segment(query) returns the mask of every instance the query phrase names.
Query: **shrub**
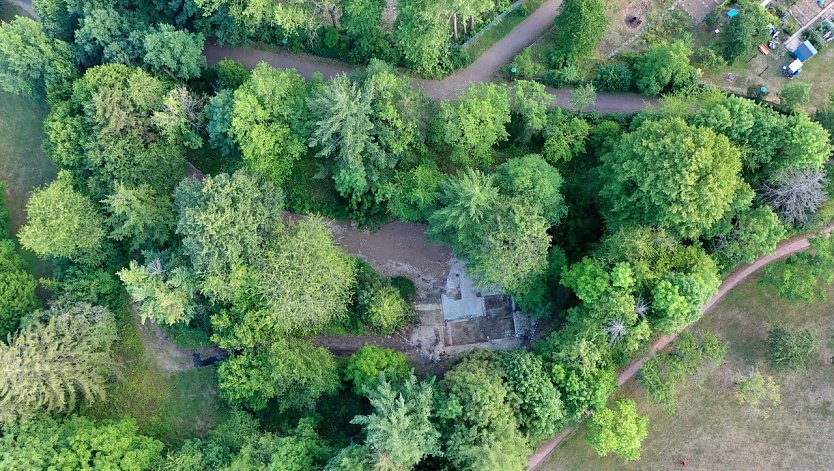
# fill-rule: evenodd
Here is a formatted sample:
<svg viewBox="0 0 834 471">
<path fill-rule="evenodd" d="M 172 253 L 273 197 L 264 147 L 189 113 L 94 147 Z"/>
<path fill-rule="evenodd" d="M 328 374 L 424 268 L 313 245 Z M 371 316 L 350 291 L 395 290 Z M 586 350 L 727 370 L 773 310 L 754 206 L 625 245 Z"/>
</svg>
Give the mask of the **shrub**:
<svg viewBox="0 0 834 471">
<path fill-rule="evenodd" d="M 711 47 L 699 48 L 695 53 L 695 60 L 700 64 L 703 69 L 716 69 L 727 64 L 725 59 Z"/>
<path fill-rule="evenodd" d="M 762 418 L 767 418 L 772 410 L 778 407 L 781 401 L 780 387 L 771 376 L 767 376 L 754 369 L 748 374 L 739 378 L 736 383 L 736 391 L 735 396 L 737 401 L 748 408 L 753 414 Z"/>
<path fill-rule="evenodd" d="M 365 396 L 371 391 L 375 389 L 382 375 L 389 381 L 398 382 L 408 377 L 410 371 L 407 358 L 403 353 L 387 348 L 382 348 L 369 344 L 357 350 L 349 359 L 345 369 L 345 380 L 353 382 L 353 389 L 356 394 Z"/>
<path fill-rule="evenodd" d="M 541 76 L 544 72 L 544 67 L 540 64 L 534 61 L 532 55 L 532 51 L 529 47 L 524 49 L 514 57 L 513 61 L 509 64 L 509 68 L 516 67 L 516 77 L 522 79 L 533 79 Z"/>
<path fill-rule="evenodd" d="M 801 330 L 792 330 L 779 326 L 770 331 L 767 338 L 770 360 L 774 366 L 781 369 L 799 371 L 807 368 L 820 345 L 820 334 L 807 329 Z"/>
<path fill-rule="evenodd" d="M 370 266 L 363 262 L 359 262 L 359 280 L 355 299 L 355 303 L 359 316 L 375 331 L 382 334 L 392 334 L 414 319 L 414 311 L 412 306 L 404 297 L 400 290 L 393 284 L 391 280 L 378 275 Z M 402 284 L 401 280 L 398 284 Z"/>
<path fill-rule="evenodd" d="M 648 418 L 639 416 L 636 410 L 636 402 L 626 399 L 620 399 L 614 405 L 614 409 L 605 409 L 594 413 L 588 423 L 588 432 L 587 439 L 601 456 L 605 456 L 610 452 L 617 454 L 629 461 L 640 460 L 642 442 L 648 434 Z"/>
<path fill-rule="evenodd" d="M 621 63 L 603 64 L 598 70 L 597 76 L 594 80 L 594 84 L 598 90 L 609 92 L 618 92 L 627 91 L 632 87 L 633 79 L 631 69 L 626 65 Z"/>
</svg>

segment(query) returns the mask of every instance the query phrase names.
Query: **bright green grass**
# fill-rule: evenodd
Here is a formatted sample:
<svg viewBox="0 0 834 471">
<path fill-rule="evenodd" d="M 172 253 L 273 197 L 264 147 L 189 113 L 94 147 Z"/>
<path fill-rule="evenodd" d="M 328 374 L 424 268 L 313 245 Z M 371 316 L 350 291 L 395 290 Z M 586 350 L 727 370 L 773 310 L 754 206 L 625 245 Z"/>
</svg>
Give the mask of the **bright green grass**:
<svg viewBox="0 0 834 471">
<path fill-rule="evenodd" d="M 794 305 L 779 299 L 771 288 L 759 288 L 754 278 L 734 290 L 709 314 L 696 324 L 695 328 L 712 331 L 729 346 L 724 366 L 710 371 L 701 381 L 691 381 L 678 393 L 679 405 L 676 415 L 669 415 L 647 401 L 640 386 L 631 381 L 622 393 L 638 402 L 638 411 L 649 418 L 649 435 L 643 446 L 643 455 L 641 461 L 628 463 L 613 455 L 601 459 L 584 439 L 584 428 L 563 443 L 541 467 L 539 471 L 574 470 L 635 470 L 678 469 L 680 460 L 687 460 L 690 469 L 831 469 L 834 451 L 830 445 L 834 439 L 831 423 L 834 412 L 834 367 L 831 360 L 834 332 L 834 301 L 812 305 Z M 769 328 L 780 322 L 793 329 L 814 328 L 821 332 L 824 346 L 807 373 L 776 373 L 768 367 L 765 341 Z M 735 382 L 739 374 L 756 365 L 766 374 L 770 374 L 781 387 L 782 405 L 767 419 L 754 418 L 734 400 Z M 830 299 L 834 300 L 834 287 L 829 292 Z"/>
<path fill-rule="evenodd" d="M 523 7 L 515 10 L 505 16 L 502 21 L 486 32 L 467 48 L 470 57 L 473 61 L 506 35 L 543 4 L 545 0 L 529 0 L 526 2 L 527 12 L 522 14 Z"/>
<path fill-rule="evenodd" d="M 159 438 L 171 446 L 178 446 L 184 439 L 203 436 L 227 415 L 228 409 L 218 393 L 215 368 L 211 366 L 198 368 L 174 374 L 170 374 L 157 368 L 145 350 L 141 337 L 128 313 L 121 312 L 119 339 L 116 346 L 116 356 L 121 365 L 119 377 L 106 399 L 83 409 L 82 413 L 97 418 L 116 418 L 130 415 L 136 418 L 141 432 Z"/>
</svg>

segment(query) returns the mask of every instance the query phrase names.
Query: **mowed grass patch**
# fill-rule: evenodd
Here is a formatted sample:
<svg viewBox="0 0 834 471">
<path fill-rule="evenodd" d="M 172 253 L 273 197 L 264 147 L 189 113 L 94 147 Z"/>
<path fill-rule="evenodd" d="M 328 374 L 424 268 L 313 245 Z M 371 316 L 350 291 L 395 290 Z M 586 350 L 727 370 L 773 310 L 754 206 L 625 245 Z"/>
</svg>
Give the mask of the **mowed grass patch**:
<svg viewBox="0 0 834 471">
<path fill-rule="evenodd" d="M 834 367 L 831 363 L 830 341 L 834 335 L 834 302 L 811 305 L 793 305 L 779 299 L 773 289 L 756 286 L 756 280 L 750 280 L 734 290 L 711 312 L 696 324 L 695 329 L 712 331 L 729 346 L 724 365 L 688 382 L 678 393 L 679 405 L 676 415 L 670 415 L 647 401 L 639 383 L 632 382 L 620 393 L 637 401 L 639 412 L 649 418 L 649 435 L 644 443 L 642 460 L 628 463 L 616 456 L 599 457 L 585 440 L 583 427 L 558 448 L 539 469 L 543 471 L 570 470 L 647 470 L 680 468 L 680 461 L 687 460 L 689 469 L 702 470 L 733 469 L 783 469 L 828 470 L 834 460 L 834 426 Z M 823 347 L 809 370 L 803 373 L 776 373 L 767 364 L 765 338 L 769 329 L 779 322 L 792 329 L 815 328 L 822 334 Z M 767 419 L 756 418 L 734 400 L 735 380 L 754 366 L 772 376 L 781 387 L 782 405 Z M 834 288 L 829 294 L 834 301 Z"/>
<path fill-rule="evenodd" d="M 119 377 L 110 388 L 107 399 L 83 408 L 82 413 L 99 419 L 129 416 L 136 418 L 141 432 L 158 438 L 171 446 L 179 446 L 185 439 L 203 436 L 228 415 L 228 409 L 218 392 L 215 366 L 197 368 L 173 374 L 158 368 L 145 348 L 139 333 L 128 312 L 119 314 L 119 340 L 116 346 L 116 357 L 120 364 Z"/>
<path fill-rule="evenodd" d="M 48 111 L 45 105 L 36 103 L 30 100 L 0 91 L 0 177 L 6 184 L 6 203 L 9 208 L 13 235 L 26 222 L 25 207 L 32 190 L 53 180 L 56 174 L 56 166 L 44 153 L 41 146 L 44 138 L 42 127 L 43 121 Z M 34 275 L 42 277 L 49 276 L 51 272 L 50 264 L 39 259 L 32 252 L 22 251 L 23 256 L 27 263 L 29 269 Z"/>
</svg>

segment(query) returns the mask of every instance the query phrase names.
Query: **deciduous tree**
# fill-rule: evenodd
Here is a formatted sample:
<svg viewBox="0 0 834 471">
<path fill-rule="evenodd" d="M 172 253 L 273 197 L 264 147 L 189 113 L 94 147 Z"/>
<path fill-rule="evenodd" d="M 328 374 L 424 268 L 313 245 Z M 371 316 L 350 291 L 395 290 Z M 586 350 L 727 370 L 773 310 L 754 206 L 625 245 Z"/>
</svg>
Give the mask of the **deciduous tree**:
<svg viewBox="0 0 834 471">
<path fill-rule="evenodd" d="M 104 222 L 91 200 L 74 189 L 68 172 L 61 172 L 56 180 L 45 187 L 34 190 L 27 204 L 28 222 L 20 229 L 18 236 L 23 247 L 41 256 L 64 258 L 79 262 L 96 262 L 101 260 L 105 237 Z"/>
<path fill-rule="evenodd" d="M 648 419 L 637 414 L 635 402 L 627 399 L 620 399 L 614 405 L 614 409 L 604 409 L 594 413 L 588 423 L 588 432 L 587 439 L 601 456 L 605 456 L 609 453 L 613 452 L 630 461 L 640 460 L 642 442 L 648 434 Z"/>
<path fill-rule="evenodd" d="M 164 72 L 173 78 L 179 80 L 189 80 L 199 76 L 202 70 L 206 65 L 206 60 L 202 52 L 205 38 L 199 33 L 191 33 L 186 30 L 178 30 L 173 25 L 162 24 L 157 26 L 143 37 L 145 51 L 144 62 L 153 69 Z"/>
<path fill-rule="evenodd" d="M 69 84 L 76 74 L 69 45 L 60 40 L 51 38 L 43 30 L 40 24 L 26 17 L 17 16 L 14 20 L 0 24 L 0 90 L 32 98 L 44 98 L 48 87 L 64 83 Z"/>
<path fill-rule="evenodd" d="M 739 174 L 741 169 L 740 153 L 726 138 L 707 129 L 690 126 L 677 117 L 658 121 L 646 121 L 634 132 L 624 136 L 615 152 L 603 156 L 601 174 L 604 179 L 602 195 L 607 205 L 607 218 L 615 224 L 638 223 L 666 228 L 675 235 L 686 238 L 696 238 L 722 217 L 729 210 L 735 194 L 742 182 Z"/>
<path fill-rule="evenodd" d="M 17 252 L 15 245 L 11 240 L 0 240 L 0 341 L 6 338 L 7 334 L 16 330 L 20 319 L 35 309 L 37 305 L 35 297 L 35 289 L 38 283 L 33 276 L 26 271 L 23 259 Z"/>
<path fill-rule="evenodd" d="M 456 101 L 442 103 L 438 119 L 441 127 L 440 140 L 452 148 L 452 160 L 461 167 L 469 167 L 492 162 L 492 147 L 499 142 L 507 140 L 509 136 L 506 127 L 510 120 L 509 96 L 505 86 L 492 84 L 473 85 L 461 92 Z"/>
</svg>

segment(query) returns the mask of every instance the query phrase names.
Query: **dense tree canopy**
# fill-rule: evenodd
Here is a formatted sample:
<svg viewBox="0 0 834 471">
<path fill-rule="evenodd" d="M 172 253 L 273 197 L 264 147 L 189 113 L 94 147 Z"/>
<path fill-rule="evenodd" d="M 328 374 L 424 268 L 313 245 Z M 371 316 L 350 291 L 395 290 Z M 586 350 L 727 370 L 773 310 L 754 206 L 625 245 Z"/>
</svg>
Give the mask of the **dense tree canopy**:
<svg viewBox="0 0 834 471">
<path fill-rule="evenodd" d="M 470 87 L 461 92 L 457 100 L 442 103 L 438 120 L 442 129 L 440 133 L 440 141 L 452 147 L 452 162 L 465 167 L 488 163 L 492 160 L 492 148 L 495 144 L 508 139 L 509 135 L 506 129 L 511 117 L 508 94 L 505 87 L 493 84 L 478 84 Z"/>
<path fill-rule="evenodd" d="M 97 423 L 83 416 L 73 416 L 60 421 L 48 418 L 5 428 L 0 441 L 0 467 L 4 469 L 60 469 L 70 471 L 79 471 L 87 469 L 106 469 L 132 471 L 154 470 L 159 464 L 164 445 L 159 440 L 139 434 L 135 419 L 125 418 Z"/>
<path fill-rule="evenodd" d="M 200 33 L 194 34 L 184 30 L 177 30 L 172 25 L 159 25 L 156 30 L 145 35 L 144 40 L 145 55 L 143 60 L 148 66 L 161 71 L 176 79 L 187 80 L 199 76 L 206 63 L 205 58 L 202 54 L 204 39 Z"/>
<path fill-rule="evenodd" d="M 608 16 L 605 3 L 599 0 L 565 0 L 561 6 L 559 14 L 556 18 L 554 30 L 555 34 L 555 43 L 557 47 L 554 53 L 558 56 L 557 60 L 571 62 L 578 58 L 592 55 L 598 41 L 604 36 L 608 23 Z"/>
<path fill-rule="evenodd" d="M 38 283 L 33 276 L 26 271 L 24 260 L 17 252 L 14 242 L 10 240 L 0 240 L 0 340 L 6 339 L 7 335 L 16 329 L 21 318 L 35 309 L 37 305 L 35 297 L 35 289 Z"/>
<path fill-rule="evenodd" d="M 19 16 L 10 22 L 0 24 L 0 90 L 34 98 L 43 98 L 48 87 L 72 80 L 76 74 L 69 46 L 61 40 L 52 38 L 45 34 L 40 24 L 28 18 Z"/>
<path fill-rule="evenodd" d="M 236 268 L 258 256 L 266 238 L 276 230 L 281 222 L 282 194 L 271 183 L 262 181 L 246 172 L 239 171 L 232 175 L 223 174 L 213 177 L 207 177 L 204 181 L 184 180 L 176 190 L 175 207 L 178 216 L 177 233 L 183 237 L 184 250 L 191 259 L 195 271 L 203 277 L 203 290 L 214 296 L 227 299 L 234 294 L 234 288 L 228 285 L 229 278 Z"/>
<path fill-rule="evenodd" d="M 300 116 L 304 107 L 303 97 L 307 94 L 304 80 L 294 69 L 278 70 L 263 62 L 257 66 L 244 84 L 235 91 L 231 125 L 231 132 L 242 152 L 244 161 L 248 168 L 280 186 L 284 183 L 294 162 L 304 154 L 306 147 L 300 128 Z"/>
<path fill-rule="evenodd" d="M 0 342 L 0 360 L 5 367 L 0 372 L 0 422 L 5 426 L 32 419 L 45 414 L 70 412 L 81 402 L 93 402 L 104 398 L 106 380 L 113 367 L 110 350 L 111 345 L 116 338 L 116 327 L 113 316 L 107 309 L 83 303 L 62 303 L 53 305 L 48 311 L 38 313 L 5 344 Z"/>
<path fill-rule="evenodd" d="M 694 238 L 702 234 L 729 209 L 737 190 L 742 183 L 739 173 L 741 169 L 740 153 L 725 137 L 703 128 L 691 127 L 678 118 L 658 121 L 647 121 L 634 132 L 624 136 L 615 151 L 604 156 L 602 174 L 606 180 L 602 193 L 606 202 L 608 219 L 616 225 L 635 223 L 662 227 L 681 237 Z"/>
<path fill-rule="evenodd" d="M 27 205 L 28 222 L 22 227 L 18 235 L 23 247 L 42 256 L 64 258 L 81 262 L 95 262 L 101 260 L 105 236 L 104 221 L 91 200 L 73 188 L 70 173 L 62 172 L 54 182 L 33 192 Z"/>
<path fill-rule="evenodd" d="M 636 85 L 638 90 L 645 95 L 656 95 L 666 90 L 675 91 L 694 85 L 698 77 L 698 72 L 689 62 L 689 57 L 692 53 L 691 49 L 682 41 L 678 40 L 671 44 L 661 43 L 653 45 L 643 55 L 635 66 Z"/>
</svg>

